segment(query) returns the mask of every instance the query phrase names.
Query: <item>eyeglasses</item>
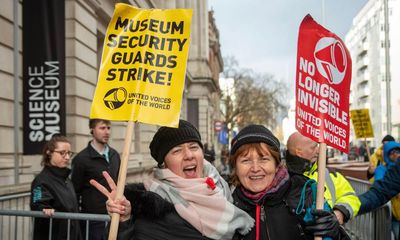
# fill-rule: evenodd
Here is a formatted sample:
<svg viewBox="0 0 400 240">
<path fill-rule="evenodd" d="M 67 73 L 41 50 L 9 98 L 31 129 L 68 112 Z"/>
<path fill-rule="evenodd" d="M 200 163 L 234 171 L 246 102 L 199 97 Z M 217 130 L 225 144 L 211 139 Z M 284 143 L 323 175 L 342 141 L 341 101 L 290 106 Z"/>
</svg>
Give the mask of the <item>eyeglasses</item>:
<svg viewBox="0 0 400 240">
<path fill-rule="evenodd" d="M 53 153 L 54 152 L 58 153 L 64 158 L 68 155 L 71 159 L 74 154 L 74 152 L 70 151 L 56 151 L 54 149 Z"/>
<path fill-rule="evenodd" d="M 400 150 L 399 149 L 395 149 L 391 151 L 390 154 L 390 155 L 393 154 L 400 154 Z"/>
</svg>

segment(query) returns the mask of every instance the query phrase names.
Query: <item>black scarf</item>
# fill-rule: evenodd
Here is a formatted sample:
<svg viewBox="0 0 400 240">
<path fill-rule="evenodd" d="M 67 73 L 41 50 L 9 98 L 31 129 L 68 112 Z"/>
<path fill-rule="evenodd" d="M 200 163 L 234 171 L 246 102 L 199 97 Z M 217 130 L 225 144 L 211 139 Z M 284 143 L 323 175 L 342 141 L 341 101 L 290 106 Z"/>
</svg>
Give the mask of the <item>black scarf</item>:
<svg viewBox="0 0 400 240">
<path fill-rule="evenodd" d="M 303 174 L 305 172 L 310 171 L 310 170 L 312 166 L 311 162 L 309 160 L 302 158 L 298 156 L 292 155 L 287 149 L 286 154 L 286 163 L 288 170 L 299 174 Z"/>
</svg>

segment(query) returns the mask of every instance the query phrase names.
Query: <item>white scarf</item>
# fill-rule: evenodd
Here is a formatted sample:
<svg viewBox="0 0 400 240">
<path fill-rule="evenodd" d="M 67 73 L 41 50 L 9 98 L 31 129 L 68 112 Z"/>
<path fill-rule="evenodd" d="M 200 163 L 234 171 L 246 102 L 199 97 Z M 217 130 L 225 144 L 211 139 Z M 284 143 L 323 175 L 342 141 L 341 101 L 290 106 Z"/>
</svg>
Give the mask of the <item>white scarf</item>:
<svg viewBox="0 0 400 240">
<path fill-rule="evenodd" d="M 204 159 L 204 178 L 186 179 L 178 176 L 168 169 L 155 168 L 152 177 L 146 180 L 144 183 L 146 190 L 154 192 L 173 204 L 178 214 L 206 237 L 213 239 L 232 239 L 236 230 L 243 235 L 248 233 L 254 225 L 254 219 L 250 217 L 247 213 L 233 205 L 231 193 L 228 185 L 225 181 L 219 174 L 215 167 Z M 212 178 L 215 184 L 214 190 L 206 183 L 207 177 Z"/>
</svg>

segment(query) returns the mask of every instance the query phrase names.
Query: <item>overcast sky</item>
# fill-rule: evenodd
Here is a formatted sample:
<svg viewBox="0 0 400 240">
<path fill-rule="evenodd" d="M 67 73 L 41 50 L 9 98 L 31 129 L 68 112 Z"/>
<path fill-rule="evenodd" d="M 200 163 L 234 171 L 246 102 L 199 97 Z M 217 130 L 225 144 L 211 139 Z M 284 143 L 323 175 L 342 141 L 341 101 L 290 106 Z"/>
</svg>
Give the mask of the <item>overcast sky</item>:
<svg viewBox="0 0 400 240">
<path fill-rule="evenodd" d="M 295 71 L 295 64 L 297 52 L 297 40 L 299 24 L 308 13 L 319 23 L 331 31 L 335 33 L 344 40 L 345 35 L 350 28 L 354 17 L 365 4 L 368 0 L 325 0 L 322 5 L 322 0 L 215 0 L 209 0 L 209 8 L 214 10 L 214 15 L 220 34 L 220 39 L 222 54 L 224 56 L 230 55 L 235 57 L 238 61 L 240 67 L 246 68 L 250 68 L 260 73 L 264 72 L 273 74 L 277 79 L 282 80 L 290 84 L 294 83 Z M 325 10 L 323 19 L 323 4 Z"/>
</svg>

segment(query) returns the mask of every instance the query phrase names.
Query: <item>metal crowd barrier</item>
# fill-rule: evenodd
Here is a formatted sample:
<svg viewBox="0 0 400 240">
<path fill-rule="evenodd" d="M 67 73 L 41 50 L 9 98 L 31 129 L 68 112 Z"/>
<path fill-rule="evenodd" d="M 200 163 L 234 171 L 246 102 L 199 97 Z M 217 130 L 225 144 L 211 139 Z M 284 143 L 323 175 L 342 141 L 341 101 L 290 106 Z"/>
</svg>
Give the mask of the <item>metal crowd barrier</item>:
<svg viewBox="0 0 400 240">
<path fill-rule="evenodd" d="M 32 238 L 34 218 L 39 217 L 46 217 L 42 212 L 36 211 L 29 211 L 29 204 L 30 192 L 0 197 L 0 239 L 10 239 L 27 240 Z M 390 204 L 386 204 L 378 209 L 369 213 L 358 215 L 344 225 L 353 240 L 391 240 L 391 211 Z M 85 239 L 88 239 L 89 230 L 88 225 L 90 221 L 99 221 L 110 222 L 109 215 L 70 213 L 66 213 L 56 212 L 53 218 L 67 219 L 68 221 L 75 220 L 86 221 Z M 369 190 L 370 183 L 367 181 L 363 181 L 355 178 L 347 177 L 349 181 L 358 195 Z"/>
<path fill-rule="evenodd" d="M 9 224 L 9 231 L 1 235 L 3 237 L 0 239 L 33 239 L 33 235 L 34 221 L 35 218 L 48 218 L 40 211 L 11 210 L 0 210 L 0 215 L 3 218 L 10 218 L 9 223 L 14 222 L 14 225 Z M 87 240 L 89 239 L 89 221 L 101 221 L 107 223 L 110 221 L 110 217 L 105 214 L 91 214 L 73 213 L 59 212 L 55 212 L 54 216 L 50 218 L 49 231 L 49 239 L 52 239 L 52 231 L 51 231 L 53 219 L 66 219 L 68 228 L 66 229 L 70 229 L 70 224 L 71 220 L 85 221 L 85 234 L 84 238 Z M 20 226 L 17 220 L 19 218 L 24 218 L 24 220 L 27 220 L 28 227 Z M 68 240 L 70 239 L 68 233 Z"/>
<path fill-rule="evenodd" d="M 14 240 L 26 240 L 33 239 L 34 219 L 37 218 L 49 218 L 40 211 L 29 211 L 29 204 L 30 192 L 27 193 L 17 194 L 0 197 L 0 239 Z M 50 220 L 49 239 L 51 239 L 51 228 L 53 219 L 66 219 L 69 227 L 71 220 L 85 221 L 85 234 L 84 239 L 89 239 L 89 221 L 99 221 L 107 223 L 110 221 L 110 217 L 105 214 L 89 214 L 75 213 L 55 212 L 54 216 Z"/>
<path fill-rule="evenodd" d="M 9 216 L 0 216 L 0 239 L 29 239 L 32 234 L 30 234 L 31 228 L 32 230 L 31 220 L 27 218 L 23 219 Z M 0 209 L 15 210 L 29 210 L 30 192 L 24 192 L 26 193 L 12 194 L 13 195 L 0 196 Z"/>
<path fill-rule="evenodd" d="M 357 240 L 391 240 L 391 208 L 389 203 L 387 203 L 376 210 L 364 214 L 358 215 L 347 223 L 345 225 L 346 230 L 350 235 L 352 239 Z M 356 178 L 346 177 L 350 183 L 357 194 L 357 196 L 367 191 L 371 185 L 370 182 L 357 179 Z"/>
</svg>

